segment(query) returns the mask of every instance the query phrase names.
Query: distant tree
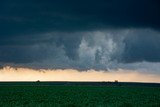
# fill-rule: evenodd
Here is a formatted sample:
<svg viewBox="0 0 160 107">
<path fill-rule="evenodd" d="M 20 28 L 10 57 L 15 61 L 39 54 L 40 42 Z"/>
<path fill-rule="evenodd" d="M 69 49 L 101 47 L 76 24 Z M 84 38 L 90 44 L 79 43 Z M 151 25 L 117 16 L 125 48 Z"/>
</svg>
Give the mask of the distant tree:
<svg viewBox="0 0 160 107">
<path fill-rule="evenodd" d="M 40 80 L 35 81 L 38 82 L 40 82 Z"/>
<path fill-rule="evenodd" d="M 113 81 L 116 83 L 118 83 L 118 80 Z"/>
</svg>

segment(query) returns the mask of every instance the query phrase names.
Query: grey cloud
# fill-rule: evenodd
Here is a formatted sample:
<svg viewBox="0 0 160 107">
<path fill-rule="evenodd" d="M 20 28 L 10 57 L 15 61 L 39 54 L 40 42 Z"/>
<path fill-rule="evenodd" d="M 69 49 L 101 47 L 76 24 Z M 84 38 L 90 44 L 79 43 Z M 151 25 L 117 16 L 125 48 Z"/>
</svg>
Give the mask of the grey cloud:
<svg viewBox="0 0 160 107">
<path fill-rule="evenodd" d="M 160 74 L 160 63 L 158 62 L 150 62 L 142 61 L 144 62 L 140 62 L 128 63 L 124 63 L 126 64 L 122 63 L 116 64 L 116 68 L 114 68 L 114 67 L 111 69 L 117 69 L 117 68 L 120 69 L 127 69 L 136 71 L 140 72 L 149 73 L 156 74 Z"/>
<path fill-rule="evenodd" d="M 159 38 L 160 32 L 150 29 L 131 29 L 115 30 L 112 29 L 108 30 L 95 31 L 81 32 L 67 33 L 61 32 L 50 32 L 38 35 L 41 37 L 37 39 L 44 42 L 35 42 L 34 44 L 26 45 L 8 45 L 0 47 L 0 57 L 1 65 L 6 65 L 6 64 L 14 66 L 22 66 L 34 68 L 50 68 L 54 69 L 61 68 L 59 69 L 71 68 L 81 70 L 93 69 L 100 70 L 119 69 L 117 68 L 130 69 L 134 69 L 147 68 L 146 64 L 143 66 L 135 66 L 133 65 L 143 64 L 144 61 L 148 63 L 154 62 L 156 66 L 156 62 L 160 62 L 158 53 L 160 52 L 159 46 L 160 46 Z M 33 40 L 35 39 L 36 35 L 33 35 Z M 157 67 L 154 70 L 158 72 Z M 149 54 L 150 51 L 152 55 Z"/>
<path fill-rule="evenodd" d="M 138 29 L 140 30 L 134 29 L 136 30 L 131 31 L 127 37 L 126 37 L 124 41 L 126 45 L 124 54 L 123 56 L 124 62 L 135 62 L 142 61 L 159 62 L 160 60 L 160 32 L 158 31 L 153 30 L 149 29 Z"/>
<path fill-rule="evenodd" d="M 1 48 L 0 46 L 1 50 L 0 58 L 2 63 L 11 63 L 23 65 L 32 65 L 34 68 L 34 64 L 39 65 L 39 67 L 42 67 L 59 68 L 59 67 L 64 68 L 68 67 L 79 69 L 85 69 L 96 68 L 95 65 L 100 64 L 98 65 L 102 64 L 106 69 L 106 65 L 105 67 L 104 64 L 112 60 L 111 56 L 113 56 L 116 52 L 116 45 L 114 38 L 119 37 L 115 35 L 116 37 L 112 38 L 113 35 L 109 33 L 105 32 L 98 31 L 96 32 L 80 32 L 70 33 L 52 32 L 45 34 L 41 34 L 40 36 L 40 40 L 46 42 L 37 42 L 33 44 L 27 45 L 20 45 L 22 46 L 16 45 L 3 45 Z M 45 64 L 35 64 L 38 63 L 43 63 L 41 62 L 45 62 Z M 97 56 L 97 52 L 99 52 L 99 56 Z M 34 38 L 31 39 L 34 40 Z M 36 39 L 39 40 L 39 38 Z M 99 57 L 99 59 L 96 58 Z"/>
</svg>

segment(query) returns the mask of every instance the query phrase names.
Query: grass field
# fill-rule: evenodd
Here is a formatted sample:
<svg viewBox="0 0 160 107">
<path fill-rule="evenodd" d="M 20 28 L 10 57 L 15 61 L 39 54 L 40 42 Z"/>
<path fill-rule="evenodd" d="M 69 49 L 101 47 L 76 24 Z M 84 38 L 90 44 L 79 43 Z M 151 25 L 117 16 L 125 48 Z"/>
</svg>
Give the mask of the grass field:
<svg viewBox="0 0 160 107">
<path fill-rule="evenodd" d="M 153 88 L 151 87 L 117 87 L 97 86 L 0 86 L 0 107 L 160 107 L 160 88 L 158 87 Z"/>
</svg>

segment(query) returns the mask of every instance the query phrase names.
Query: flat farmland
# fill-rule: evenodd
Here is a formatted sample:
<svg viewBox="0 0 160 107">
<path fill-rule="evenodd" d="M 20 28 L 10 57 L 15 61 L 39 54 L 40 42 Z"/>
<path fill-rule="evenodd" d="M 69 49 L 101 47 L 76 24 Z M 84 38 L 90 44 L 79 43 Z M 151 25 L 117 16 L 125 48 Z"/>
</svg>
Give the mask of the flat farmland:
<svg viewBox="0 0 160 107">
<path fill-rule="evenodd" d="M 0 107 L 160 107 L 160 87 L 132 86 L 119 86 L 113 85 L 107 86 L 99 85 L 101 86 L 93 85 L 89 86 L 89 85 L 58 85 L 36 85 L 32 83 L 32 85 L 13 85 L 13 83 L 7 84 L 2 84 L 1 82 L 0 87 Z M 26 83 L 29 84 L 31 83 Z"/>
</svg>

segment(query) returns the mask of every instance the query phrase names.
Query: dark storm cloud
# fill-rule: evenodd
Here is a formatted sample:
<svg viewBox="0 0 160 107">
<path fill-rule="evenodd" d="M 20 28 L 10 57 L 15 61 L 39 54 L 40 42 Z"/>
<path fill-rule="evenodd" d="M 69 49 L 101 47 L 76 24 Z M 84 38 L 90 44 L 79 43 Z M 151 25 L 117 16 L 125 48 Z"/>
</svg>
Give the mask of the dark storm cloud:
<svg viewBox="0 0 160 107">
<path fill-rule="evenodd" d="M 0 0 L 0 28 L 1 30 L 0 35 L 4 37 L 10 36 L 14 36 L 19 34 L 22 35 L 28 33 L 33 33 L 51 31 L 55 30 L 56 31 L 71 31 L 82 30 L 103 29 L 106 27 L 120 28 L 127 27 L 149 27 L 159 29 L 160 21 L 160 8 L 159 6 L 160 2 L 157 0 L 100 0 L 76 0 L 78 1 L 72 0 L 44 0 L 29 0 L 25 1 L 19 0 Z"/>
<path fill-rule="evenodd" d="M 160 4 L 159 0 L 24 0 L 26 1 L 18 0 L 1 0 L 0 3 L 0 64 L 6 64 L 10 63 L 33 67 L 64 68 L 89 69 L 93 68 L 96 69 L 108 69 L 109 65 L 111 68 L 114 62 L 125 63 L 146 61 L 153 62 L 160 62 L 160 35 L 159 31 L 160 25 Z M 126 33 L 125 29 L 129 29 L 129 33 Z M 136 29 L 143 29 L 141 30 L 134 30 Z"/>
</svg>

